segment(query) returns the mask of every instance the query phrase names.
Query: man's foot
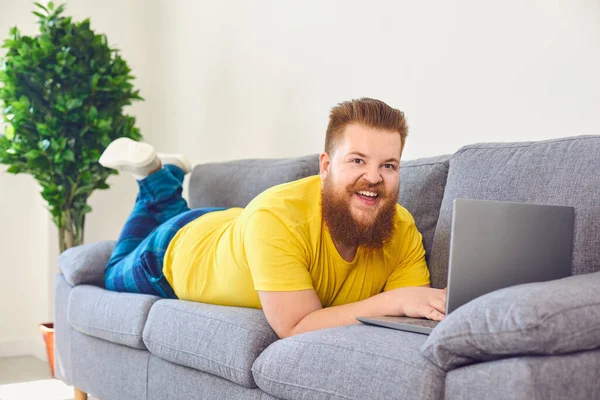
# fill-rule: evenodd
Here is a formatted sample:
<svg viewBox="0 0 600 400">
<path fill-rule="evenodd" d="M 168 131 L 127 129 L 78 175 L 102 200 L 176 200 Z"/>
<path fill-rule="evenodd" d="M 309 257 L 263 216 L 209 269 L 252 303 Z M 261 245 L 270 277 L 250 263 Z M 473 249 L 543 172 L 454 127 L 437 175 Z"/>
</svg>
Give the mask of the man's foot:
<svg viewBox="0 0 600 400">
<path fill-rule="evenodd" d="M 183 170 L 184 174 L 188 174 L 191 170 L 191 164 L 187 157 L 181 154 L 174 154 L 158 153 L 158 157 L 162 163 L 162 165 L 166 165 L 170 164 L 178 167 Z"/>
<path fill-rule="evenodd" d="M 153 147 L 149 143 L 138 142 L 128 138 L 123 137 L 117 139 L 110 143 L 101 156 L 98 162 L 104 167 L 132 173 L 137 180 L 142 179 L 161 168 L 161 162 Z"/>
</svg>

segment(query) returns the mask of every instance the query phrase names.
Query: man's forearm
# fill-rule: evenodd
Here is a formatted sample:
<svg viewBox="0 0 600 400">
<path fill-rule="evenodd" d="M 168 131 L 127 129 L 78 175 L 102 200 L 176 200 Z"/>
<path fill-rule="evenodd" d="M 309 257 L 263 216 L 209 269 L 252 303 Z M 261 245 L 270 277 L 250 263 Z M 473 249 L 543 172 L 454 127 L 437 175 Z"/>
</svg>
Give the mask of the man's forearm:
<svg viewBox="0 0 600 400">
<path fill-rule="evenodd" d="M 320 329 L 338 327 L 359 323 L 355 317 L 369 317 L 385 315 L 397 315 L 397 311 L 393 310 L 391 306 L 391 297 L 392 291 L 388 291 L 357 302 L 343 305 L 320 309 L 305 316 L 292 330 L 289 336 Z"/>
</svg>

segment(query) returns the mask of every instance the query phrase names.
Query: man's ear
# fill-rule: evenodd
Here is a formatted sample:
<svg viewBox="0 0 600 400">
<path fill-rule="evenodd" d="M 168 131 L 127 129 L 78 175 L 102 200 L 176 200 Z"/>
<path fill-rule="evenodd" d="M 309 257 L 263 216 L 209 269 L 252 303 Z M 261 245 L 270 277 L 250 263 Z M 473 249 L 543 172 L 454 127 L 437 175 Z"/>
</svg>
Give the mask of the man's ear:
<svg viewBox="0 0 600 400">
<path fill-rule="evenodd" d="M 320 153 L 319 162 L 320 176 L 322 181 L 328 177 L 329 171 L 331 164 L 331 160 L 329 154 L 326 152 Z"/>
</svg>

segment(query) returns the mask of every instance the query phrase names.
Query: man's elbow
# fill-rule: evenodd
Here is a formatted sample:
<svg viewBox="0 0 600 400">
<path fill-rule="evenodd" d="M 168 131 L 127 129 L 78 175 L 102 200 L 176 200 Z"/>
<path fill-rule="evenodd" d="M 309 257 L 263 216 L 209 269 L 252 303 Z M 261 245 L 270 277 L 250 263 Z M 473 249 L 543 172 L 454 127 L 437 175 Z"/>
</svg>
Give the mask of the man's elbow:
<svg viewBox="0 0 600 400">
<path fill-rule="evenodd" d="M 280 339 L 284 339 L 295 335 L 298 333 L 294 331 L 296 330 L 296 325 L 289 327 L 291 326 L 273 326 L 271 323 L 270 325 L 272 329 L 279 338 Z"/>
<path fill-rule="evenodd" d="M 276 332 L 279 338 L 282 339 L 288 338 L 292 336 L 294 336 L 300 333 L 302 333 L 297 330 L 297 326 L 295 326 L 290 329 L 285 330 L 281 332 L 280 333 Z"/>
<path fill-rule="evenodd" d="M 302 324 L 302 320 L 300 320 L 297 324 L 290 328 L 286 329 L 279 329 L 281 330 L 275 332 L 278 336 L 281 340 L 282 339 L 294 336 L 303 333 L 310 331 L 310 329 L 308 329 Z"/>
<path fill-rule="evenodd" d="M 289 332 L 285 332 L 279 333 L 276 332 L 277 335 L 280 340 L 283 339 L 293 336 L 293 334 Z"/>
</svg>

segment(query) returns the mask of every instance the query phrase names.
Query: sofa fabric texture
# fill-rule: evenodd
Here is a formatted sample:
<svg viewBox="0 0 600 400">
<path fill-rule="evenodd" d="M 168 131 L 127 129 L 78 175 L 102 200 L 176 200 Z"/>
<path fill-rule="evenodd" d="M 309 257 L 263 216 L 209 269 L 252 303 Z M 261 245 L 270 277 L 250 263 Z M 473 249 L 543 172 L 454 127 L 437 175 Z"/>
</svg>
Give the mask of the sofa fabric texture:
<svg viewBox="0 0 600 400">
<path fill-rule="evenodd" d="M 61 271 L 68 283 L 72 286 L 83 284 L 93 285 L 99 287 L 104 288 L 104 272 L 105 266 L 111 255 L 117 241 L 102 241 L 69 248 L 59 255 L 58 262 Z"/>
<path fill-rule="evenodd" d="M 580 275 L 557 280 L 514 286 L 489 293 L 466 304 L 450 314 L 436 327 L 423 346 L 423 354 L 434 364 L 446 371 L 477 362 L 494 360 L 518 355 L 553 355 L 600 348 L 600 272 Z"/>
<path fill-rule="evenodd" d="M 120 345 L 79 332 L 74 329 L 70 345 L 73 346 L 72 368 L 73 384 L 81 390 L 91 394 L 95 397 L 102 400 L 119 400 L 123 399 L 134 400 L 147 400 L 147 388 L 148 364 L 150 353 L 146 350 L 142 350 Z"/>
<path fill-rule="evenodd" d="M 221 306 L 177 300 L 161 300 L 152 307 L 143 335 L 143 340 L 151 353 L 168 361 L 221 377 L 248 388 L 256 387 L 251 370 L 253 363 L 263 350 L 278 338 L 268 323 L 262 310 Z"/>
<path fill-rule="evenodd" d="M 572 273 L 577 274 L 600 271 L 600 226 L 597 222 L 600 218 L 600 175 L 598 171 L 598 155 L 600 151 L 600 136 L 582 136 L 534 142 L 477 144 L 464 147 L 452 156 L 429 264 L 433 287 L 441 288 L 446 286 L 453 201 L 458 198 L 507 201 L 539 204 L 571 206 L 575 208 L 575 225 Z"/>
<path fill-rule="evenodd" d="M 273 396 L 288 399 L 438 399 L 443 395 L 444 372 L 426 360 L 419 350 L 427 336 L 394 330 L 363 325 L 353 325 L 340 328 L 320 330 L 291 337 L 275 342 L 260 355 L 253 367 L 254 376 L 259 387 Z"/>
<path fill-rule="evenodd" d="M 147 400 L 164 400 L 187 399 L 212 400 L 238 399 L 249 400 L 274 400 L 275 398 L 258 388 L 249 388 L 234 384 L 230 381 L 212 374 L 201 372 L 197 370 L 172 363 L 151 354 L 148 367 L 148 395 Z"/>
<path fill-rule="evenodd" d="M 537 399 L 552 400 L 600 400 L 600 349 L 591 351 L 570 353 L 557 356 L 536 356 L 512 358 L 476 364 L 453 370 L 447 374 L 445 389 L 445 399 L 482 399 L 527 400 Z"/>
<path fill-rule="evenodd" d="M 74 288 L 67 282 L 63 274 L 60 273 L 55 276 L 55 307 L 54 323 L 55 331 L 54 335 L 55 357 L 55 376 L 64 382 L 69 385 L 73 385 L 72 372 L 72 350 L 71 345 L 72 341 L 71 337 L 74 330 L 68 321 L 68 303 L 71 292 Z"/>
<path fill-rule="evenodd" d="M 147 349 L 142 340 L 142 334 L 151 308 L 156 301 L 161 298 L 145 294 L 113 292 L 89 285 L 79 285 L 74 287 L 69 297 L 68 310 L 68 320 L 73 328 L 85 334 L 111 342 L 139 349 Z"/>
<path fill-rule="evenodd" d="M 450 155 L 441 156 L 401 162 L 400 175 L 400 182 L 398 202 L 411 213 L 415 220 L 417 228 L 423 237 L 423 242 L 426 253 L 426 257 L 428 261 L 432 248 L 434 235 L 446 182 L 449 165 Z"/>
<path fill-rule="evenodd" d="M 194 168 L 190 180 L 190 198 L 189 202 L 190 208 L 209 207 L 245 207 L 252 199 L 265 190 L 273 186 L 310 176 L 319 174 L 319 154 L 315 154 L 296 158 L 243 160 L 199 165 Z"/>
</svg>

